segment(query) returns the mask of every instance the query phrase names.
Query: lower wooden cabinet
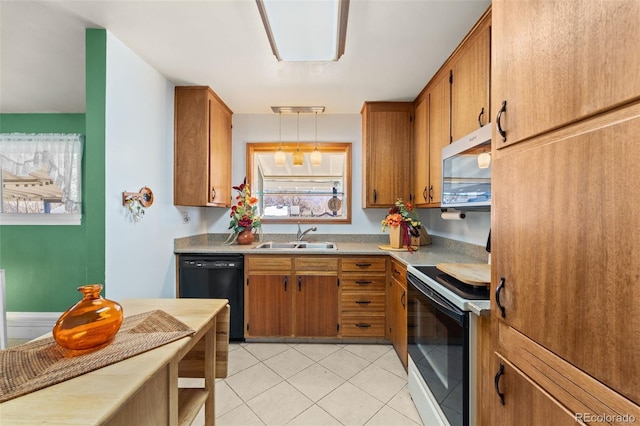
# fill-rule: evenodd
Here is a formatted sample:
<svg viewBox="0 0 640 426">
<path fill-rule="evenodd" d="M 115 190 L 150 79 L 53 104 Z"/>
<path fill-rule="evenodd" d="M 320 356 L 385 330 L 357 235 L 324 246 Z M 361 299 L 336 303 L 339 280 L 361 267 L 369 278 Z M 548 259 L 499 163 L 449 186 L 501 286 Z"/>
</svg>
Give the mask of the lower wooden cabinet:
<svg viewBox="0 0 640 426">
<path fill-rule="evenodd" d="M 387 256 L 359 256 L 357 257 L 343 257 L 341 269 L 340 318 L 340 336 L 349 338 L 356 337 L 385 339 L 386 318 L 385 309 L 386 302 L 385 285 L 387 265 Z"/>
<path fill-rule="evenodd" d="M 336 337 L 338 333 L 338 257 L 295 257 L 262 255 L 264 256 L 245 256 L 245 337 Z"/>
<path fill-rule="evenodd" d="M 387 303 L 386 284 L 388 256 L 344 256 L 336 257 L 321 255 L 245 255 L 245 338 L 269 338 L 273 337 L 294 338 L 312 338 L 382 340 L 386 339 L 387 319 L 386 310 Z"/>
<path fill-rule="evenodd" d="M 399 357 L 406 370 L 408 366 L 407 327 L 407 296 L 406 273 L 406 266 L 392 258 L 390 268 L 387 300 L 389 301 L 388 316 L 390 338 Z"/>
</svg>

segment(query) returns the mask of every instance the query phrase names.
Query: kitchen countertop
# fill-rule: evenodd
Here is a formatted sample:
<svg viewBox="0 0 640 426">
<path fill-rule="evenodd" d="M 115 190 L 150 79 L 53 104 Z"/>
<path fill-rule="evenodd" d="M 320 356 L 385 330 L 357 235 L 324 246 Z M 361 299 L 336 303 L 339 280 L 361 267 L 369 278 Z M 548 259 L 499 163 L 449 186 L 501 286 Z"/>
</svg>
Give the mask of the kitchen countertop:
<svg viewBox="0 0 640 426">
<path fill-rule="evenodd" d="M 176 239 L 174 243 L 174 254 L 267 254 L 276 255 L 281 254 L 346 255 L 388 255 L 409 266 L 435 265 L 439 263 L 486 263 L 488 256 L 484 246 L 474 245 L 436 236 L 431 236 L 432 244 L 421 246 L 418 250 L 411 252 L 406 251 L 384 250 L 378 247 L 388 244 L 389 238 L 387 234 L 376 234 L 372 235 L 364 234 L 357 235 L 337 234 L 311 234 L 304 240 L 310 242 L 334 242 L 338 245 L 336 250 L 317 249 L 256 249 L 259 241 L 248 245 L 224 244 L 228 234 L 201 234 L 193 236 Z M 272 241 L 283 242 L 295 241 L 296 237 L 292 234 L 263 234 L 262 242 Z M 489 301 L 475 301 L 470 305 L 471 311 L 477 315 L 488 315 L 490 308 Z"/>
</svg>

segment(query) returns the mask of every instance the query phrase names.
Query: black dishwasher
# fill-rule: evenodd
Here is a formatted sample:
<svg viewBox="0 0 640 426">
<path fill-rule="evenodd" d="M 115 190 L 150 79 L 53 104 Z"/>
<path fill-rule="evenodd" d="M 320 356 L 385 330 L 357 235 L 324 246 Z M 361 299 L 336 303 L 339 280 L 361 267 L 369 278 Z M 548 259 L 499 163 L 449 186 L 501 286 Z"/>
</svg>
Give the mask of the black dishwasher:
<svg viewBox="0 0 640 426">
<path fill-rule="evenodd" d="M 199 298 L 228 299 L 230 306 L 230 340 L 243 340 L 244 293 L 243 288 L 243 255 L 179 255 L 179 298 Z"/>
</svg>

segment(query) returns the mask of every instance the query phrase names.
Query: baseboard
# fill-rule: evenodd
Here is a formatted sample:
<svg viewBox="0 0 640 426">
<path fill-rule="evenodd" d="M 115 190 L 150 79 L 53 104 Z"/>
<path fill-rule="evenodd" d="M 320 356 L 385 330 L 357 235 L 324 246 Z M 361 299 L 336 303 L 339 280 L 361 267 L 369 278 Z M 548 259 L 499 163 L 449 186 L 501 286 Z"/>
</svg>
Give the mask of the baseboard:
<svg viewBox="0 0 640 426">
<path fill-rule="evenodd" d="M 9 339 L 33 339 L 51 331 L 57 320 L 62 313 L 60 312 L 6 312 L 7 326 L 7 334 Z"/>
</svg>

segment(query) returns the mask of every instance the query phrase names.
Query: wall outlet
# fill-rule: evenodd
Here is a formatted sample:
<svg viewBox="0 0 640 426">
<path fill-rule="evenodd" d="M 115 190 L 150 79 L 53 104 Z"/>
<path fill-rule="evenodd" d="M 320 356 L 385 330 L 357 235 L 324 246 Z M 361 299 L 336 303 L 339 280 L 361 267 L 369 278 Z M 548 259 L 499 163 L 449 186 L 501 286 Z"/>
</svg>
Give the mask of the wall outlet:
<svg viewBox="0 0 640 426">
<path fill-rule="evenodd" d="M 182 212 L 183 219 L 183 223 L 186 224 L 188 224 L 190 222 L 191 218 L 188 211 L 183 211 L 185 212 Z"/>
</svg>

